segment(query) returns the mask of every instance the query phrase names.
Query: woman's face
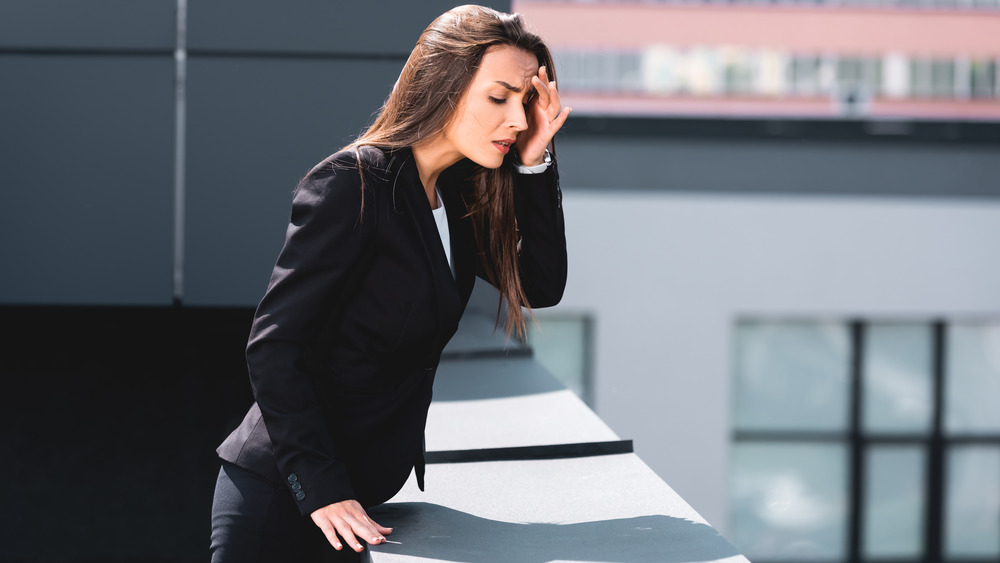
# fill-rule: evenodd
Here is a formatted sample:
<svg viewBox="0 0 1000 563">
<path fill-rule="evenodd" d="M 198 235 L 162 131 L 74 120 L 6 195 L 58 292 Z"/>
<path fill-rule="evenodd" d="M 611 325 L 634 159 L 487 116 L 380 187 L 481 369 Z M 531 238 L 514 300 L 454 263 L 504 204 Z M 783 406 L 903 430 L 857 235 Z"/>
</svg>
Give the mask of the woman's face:
<svg viewBox="0 0 1000 563">
<path fill-rule="evenodd" d="M 499 46 L 487 51 L 478 70 L 465 94 L 460 101 L 455 117 L 445 130 L 444 137 L 463 156 L 487 168 L 498 168 L 519 134 L 528 127 L 525 104 L 534 99 L 534 89 L 530 79 L 538 74 L 539 67 L 534 54 L 511 46 Z"/>
</svg>

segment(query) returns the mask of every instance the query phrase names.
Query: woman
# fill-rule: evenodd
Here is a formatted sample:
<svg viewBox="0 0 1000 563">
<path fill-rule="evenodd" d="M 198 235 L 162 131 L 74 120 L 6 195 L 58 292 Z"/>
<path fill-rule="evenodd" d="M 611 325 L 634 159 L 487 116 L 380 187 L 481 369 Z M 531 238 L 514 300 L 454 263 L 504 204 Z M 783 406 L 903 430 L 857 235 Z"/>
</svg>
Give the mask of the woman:
<svg viewBox="0 0 1000 563">
<path fill-rule="evenodd" d="M 212 561 L 294 561 L 361 552 L 365 543 L 378 544 L 392 531 L 370 520 L 364 508 L 384 502 L 399 491 L 413 468 L 423 489 L 423 433 L 434 374 L 443 348 L 454 333 L 477 274 L 497 287 L 505 301 L 507 334 L 526 330 L 522 307 L 552 306 L 561 298 L 567 269 L 561 200 L 555 167 L 547 149 L 571 110 L 561 107 L 549 51 L 538 37 L 527 32 L 520 17 L 477 6 L 461 6 L 441 15 L 424 31 L 374 124 L 355 142 L 316 166 L 297 186 L 286 240 L 253 323 L 246 356 L 256 402 L 241 425 L 217 450 L 223 460 L 213 508 Z"/>
</svg>

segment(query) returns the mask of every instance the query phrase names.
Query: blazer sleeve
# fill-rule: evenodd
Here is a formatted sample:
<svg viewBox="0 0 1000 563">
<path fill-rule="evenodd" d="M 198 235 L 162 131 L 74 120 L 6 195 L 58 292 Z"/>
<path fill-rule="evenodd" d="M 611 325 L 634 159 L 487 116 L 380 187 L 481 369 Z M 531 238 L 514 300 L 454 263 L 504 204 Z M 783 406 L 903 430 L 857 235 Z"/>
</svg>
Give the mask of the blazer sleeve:
<svg viewBox="0 0 1000 563">
<path fill-rule="evenodd" d="M 559 183 L 557 164 L 553 157 L 552 164 L 541 174 L 525 174 L 514 171 L 514 202 L 520 241 L 519 257 L 521 282 L 530 306 L 536 308 L 554 306 L 561 300 L 567 277 L 567 254 L 561 189 Z"/>
<path fill-rule="evenodd" d="M 322 313 L 330 303 L 331 293 L 356 265 L 367 244 L 374 235 L 375 203 L 367 178 L 363 193 L 357 163 L 352 153 L 339 153 L 329 162 L 310 173 L 296 188 L 284 245 L 277 259 L 268 288 L 257 309 L 251 330 L 246 354 L 252 388 L 271 442 L 277 466 L 303 515 L 334 502 L 355 498 L 346 467 L 340 460 L 312 380 L 297 364 L 304 346 L 310 343 L 322 321 Z"/>
</svg>

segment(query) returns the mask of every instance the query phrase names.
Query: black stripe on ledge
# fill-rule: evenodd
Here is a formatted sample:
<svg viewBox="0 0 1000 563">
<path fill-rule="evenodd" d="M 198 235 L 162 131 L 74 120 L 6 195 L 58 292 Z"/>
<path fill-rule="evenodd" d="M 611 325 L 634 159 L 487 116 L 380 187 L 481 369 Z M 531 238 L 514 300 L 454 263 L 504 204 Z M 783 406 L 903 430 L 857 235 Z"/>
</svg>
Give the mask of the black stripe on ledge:
<svg viewBox="0 0 1000 563">
<path fill-rule="evenodd" d="M 518 346 L 509 348 L 493 348 L 471 349 L 450 351 L 447 349 L 441 354 L 441 361 L 450 360 L 464 360 L 475 359 L 498 358 L 528 358 L 533 357 L 533 352 L 531 348 Z"/>
<path fill-rule="evenodd" d="M 519 461 L 561 459 L 633 453 L 633 440 L 612 441 L 566 444 L 461 450 L 431 451 L 424 454 L 425 464 L 435 464 L 500 461 Z"/>
</svg>

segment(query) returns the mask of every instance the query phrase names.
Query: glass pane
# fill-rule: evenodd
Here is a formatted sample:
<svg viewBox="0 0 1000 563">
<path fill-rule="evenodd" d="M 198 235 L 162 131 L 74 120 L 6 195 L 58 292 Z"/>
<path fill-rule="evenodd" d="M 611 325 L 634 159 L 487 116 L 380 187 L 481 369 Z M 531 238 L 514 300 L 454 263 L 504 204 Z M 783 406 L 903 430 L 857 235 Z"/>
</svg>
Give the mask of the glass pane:
<svg viewBox="0 0 1000 563">
<path fill-rule="evenodd" d="M 849 341 L 847 325 L 839 323 L 744 322 L 737 325 L 734 362 L 735 378 L 735 423 L 738 430 L 845 430 L 848 408 Z"/>
<path fill-rule="evenodd" d="M 926 433 L 930 427 L 932 411 L 932 355 L 931 351 L 932 334 L 930 325 L 887 324 L 883 325 L 870 325 L 865 332 L 865 344 L 863 374 L 863 422 L 865 430 L 873 432 L 915 432 Z"/>
<path fill-rule="evenodd" d="M 1000 433 L 1000 344 L 1000 324 L 970 324 L 949 325 L 946 356 L 945 430 L 950 433 Z"/>
<path fill-rule="evenodd" d="M 588 340 L 588 319 L 583 317 L 571 318 L 543 318 L 538 319 L 540 325 L 528 321 L 528 343 L 532 349 L 534 357 L 548 370 L 568 388 L 589 402 L 590 395 L 587 360 Z"/>
<path fill-rule="evenodd" d="M 985 446 L 953 446 L 948 453 L 946 470 L 945 543 L 945 552 L 948 557 L 966 557 L 995 558 L 1000 556 L 1000 448 Z"/>
<path fill-rule="evenodd" d="M 917 558 L 922 552 L 925 497 L 925 478 L 926 456 L 924 449 L 919 446 L 873 446 L 867 450 L 865 465 L 864 539 L 863 552 L 867 558 Z"/>
<path fill-rule="evenodd" d="M 846 449 L 843 445 L 823 444 L 753 444 L 741 443 L 734 447 L 732 491 L 732 540 L 750 560 L 774 560 L 797 561 L 841 559 L 845 553 L 847 491 L 846 476 Z"/>
</svg>

